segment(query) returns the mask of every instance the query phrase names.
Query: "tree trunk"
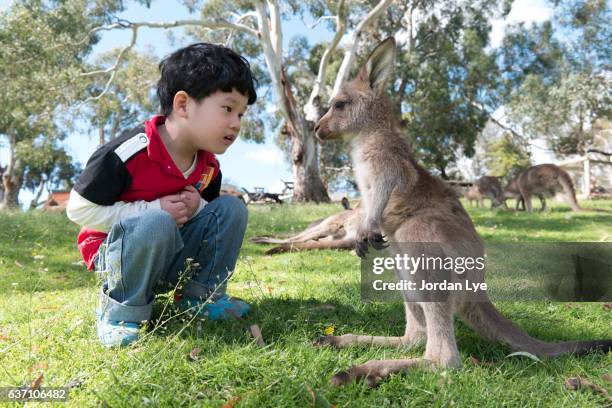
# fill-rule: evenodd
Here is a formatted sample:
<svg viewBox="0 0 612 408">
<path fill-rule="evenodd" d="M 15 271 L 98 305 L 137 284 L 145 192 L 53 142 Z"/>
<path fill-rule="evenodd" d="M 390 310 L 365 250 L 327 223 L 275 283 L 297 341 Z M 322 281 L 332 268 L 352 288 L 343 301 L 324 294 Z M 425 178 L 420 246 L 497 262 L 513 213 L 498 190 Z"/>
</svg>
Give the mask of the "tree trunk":
<svg viewBox="0 0 612 408">
<path fill-rule="evenodd" d="M 112 140 L 116 138 L 122 116 L 122 110 L 121 106 L 119 106 L 115 115 L 113 121 L 110 133 L 110 140 Z"/>
<path fill-rule="evenodd" d="M 105 135 L 104 128 L 103 124 L 101 124 L 98 129 L 99 133 L 99 146 L 101 146 L 105 144 Z"/>
<path fill-rule="evenodd" d="M 0 166 L 0 203 L 3 201 L 4 195 L 3 179 L 3 175 L 6 169 L 5 167 Z"/>
<path fill-rule="evenodd" d="M 2 181 L 4 192 L 4 196 L 0 205 L 0 210 L 19 207 L 18 196 L 22 184 L 22 180 L 19 169 L 20 165 L 19 161 L 15 156 L 15 150 L 17 139 L 15 135 L 10 137 L 9 154 L 9 161 L 6 169 L 2 176 Z"/>
<path fill-rule="evenodd" d="M 292 149 L 291 154 L 294 183 L 293 200 L 297 202 L 313 201 L 318 203 L 330 201 L 327 190 L 322 181 L 320 176 L 317 143 L 314 135 L 313 126 L 309 125 L 297 107 L 290 85 L 287 80 L 284 70 L 281 67 L 281 82 L 283 89 L 283 102 L 289 117 L 286 118 L 286 128 L 292 140 Z"/>
<path fill-rule="evenodd" d="M 318 157 L 315 139 L 312 134 L 308 134 L 301 137 L 292 137 L 293 141 L 292 150 L 292 164 L 294 180 L 294 184 L 293 197 L 294 201 L 303 202 L 303 201 L 326 202 L 330 201 L 327 190 L 320 177 L 318 162 Z"/>
<path fill-rule="evenodd" d="M 444 180 L 448 180 L 448 175 L 447 175 L 445 166 L 441 165 L 438 168 L 440 172 L 440 177 Z"/>
<path fill-rule="evenodd" d="M 34 209 L 38 207 L 39 203 L 39 200 L 44 190 L 45 185 L 46 183 L 46 179 L 41 179 L 41 181 L 39 184 L 38 189 L 34 197 L 31 201 L 30 205 L 30 209 Z"/>
</svg>

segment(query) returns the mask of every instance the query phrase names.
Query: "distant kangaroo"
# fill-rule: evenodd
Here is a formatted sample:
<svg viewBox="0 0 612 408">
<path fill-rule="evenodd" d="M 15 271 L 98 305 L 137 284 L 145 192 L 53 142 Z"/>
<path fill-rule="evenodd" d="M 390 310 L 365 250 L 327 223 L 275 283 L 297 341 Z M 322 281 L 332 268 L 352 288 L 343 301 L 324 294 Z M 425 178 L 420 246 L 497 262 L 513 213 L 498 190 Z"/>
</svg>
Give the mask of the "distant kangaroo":
<svg viewBox="0 0 612 408">
<path fill-rule="evenodd" d="M 362 199 L 363 220 L 358 229 L 355 247 L 359 256 L 364 257 L 370 245 L 381 250 L 386 244 L 382 234 L 389 238 L 390 258 L 401 254 L 398 243 L 440 242 L 459 250 L 462 243 L 470 242 L 481 257 L 484 253 L 483 243 L 454 191 L 442 180 L 431 175 L 412 158 L 408 143 L 397 131 L 391 103 L 385 94 L 385 86 L 395 66 L 396 46 L 393 37 L 381 43 L 372 53 L 355 78 L 344 85 L 339 94 L 332 99 L 330 108 L 315 126 L 316 135 L 321 140 L 345 138 L 350 144 L 352 162 Z M 391 374 L 407 370 L 413 367 L 442 368 L 462 366 L 455 336 L 453 316 L 457 315 L 471 328 L 488 339 L 507 343 L 511 348 L 528 352 L 541 357 L 553 357 L 568 353 L 580 353 L 597 348 L 609 350 L 612 345 L 612 340 L 548 343 L 531 337 L 519 327 L 501 315 L 489 300 L 481 302 L 467 302 L 460 299 L 451 291 L 445 302 L 411 302 L 404 291 L 406 328 L 403 336 L 389 337 L 347 334 L 340 336 L 324 336 L 314 341 L 319 345 L 328 344 L 340 347 L 356 344 L 383 345 L 407 347 L 425 340 L 425 357 L 394 360 L 373 360 L 332 376 L 332 383 L 338 385 L 365 378 L 371 387 Z M 409 272 L 397 270 L 398 278 L 410 280 Z"/>
<path fill-rule="evenodd" d="M 474 184 L 465 192 L 465 197 L 468 201 L 471 207 L 472 206 L 474 201 L 476 202 L 476 206 L 477 208 L 482 207 L 484 207 L 484 197 L 480 190 L 476 184 Z"/>
<path fill-rule="evenodd" d="M 575 190 L 571 179 L 568 173 L 559 167 L 553 164 L 540 164 L 529 168 L 520 173 L 517 179 L 518 188 L 525 202 L 526 211 L 532 212 L 532 196 L 537 196 L 541 202 L 541 211 L 545 211 L 546 205 L 545 196 L 554 196 L 557 191 L 563 190 L 565 201 L 569 204 L 573 211 L 579 211 L 583 210 L 576 201 Z"/>
<path fill-rule="evenodd" d="M 500 182 L 497 177 L 489 176 L 484 176 L 475 181 L 474 183 L 467 192 L 466 197 L 471 204 L 472 200 L 476 200 L 477 206 L 484 203 L 483 199 L 488 197 L 491 201 L 491 208 L 495 208 L 501 206 L 506 207 L 503 197 L 503 190 Z"/>
<path fill-rule="evenodd" d="M 504 189 L 503 194 L 504 200 L 507 199 L 514 198 L 516 201 L 515 210 L 519 211 L 521 203 L 523 211 L 525 208 L 525 203 L 523 199 L 519 190 L 518 183 L 518 177 L 508 183 Z"/>
<path fill-rule="evenodd" d="M 285 238 L 281 238 L 265 236 L 254 237 L 249 240 L 250 242 L 268 244 L 279 244 L 279 246 L 272 248 L 265 252 L 268 255 L 292 251 L 310 250 L 319 249 L 353 249 L 358 227 L 361 221 L 362 211 L 360 207 L 351 209 L 348 199 L 342 199 L 342 205 L 345 210 L 340 213 L 332 215 L 326 218 L 313 222 L 302 232 L 290 237 Z"/>
</svg>

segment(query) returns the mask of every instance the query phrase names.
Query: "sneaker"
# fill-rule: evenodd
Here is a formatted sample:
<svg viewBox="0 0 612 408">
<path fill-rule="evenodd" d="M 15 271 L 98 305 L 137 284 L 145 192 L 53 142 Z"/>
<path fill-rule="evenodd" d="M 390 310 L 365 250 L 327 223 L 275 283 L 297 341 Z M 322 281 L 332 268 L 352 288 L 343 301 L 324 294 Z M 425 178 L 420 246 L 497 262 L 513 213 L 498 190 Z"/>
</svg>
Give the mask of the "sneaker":
<svg viewBox="0 0 612 408">
<path fill-rule="evenodd" d="M 241 317 L 245 316 L 250 310 L 250 306 L 245 302 L 237 298 L 232 298 L 226 295 L 213 302 L 207 302 L 198 298 L 184 297 L 177 299 L 176 304 L 181 311 L 185 311 L 197 317 L 212 320 L 229 320 L 235 318 L 236 316 Z"/>
<path fill-rule="evenodd" d="M 105 347 L 121 346 L 125 346 L 138 340 L 140 328 L 140 324 L 131 322 L 123 322 L 104 320 L 98 318 L 97 327 L 97 333 L 100 341 Z"/>
</svg>

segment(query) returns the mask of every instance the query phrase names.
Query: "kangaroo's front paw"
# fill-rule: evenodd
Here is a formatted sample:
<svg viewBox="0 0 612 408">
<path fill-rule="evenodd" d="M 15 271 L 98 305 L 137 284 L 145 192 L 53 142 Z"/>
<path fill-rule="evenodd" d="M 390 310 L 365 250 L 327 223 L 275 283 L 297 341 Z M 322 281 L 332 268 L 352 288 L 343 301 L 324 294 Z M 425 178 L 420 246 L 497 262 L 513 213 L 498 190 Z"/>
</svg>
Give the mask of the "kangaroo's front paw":
<svg viewBox="0 0 612 408">
<path fill-rule="evenodd" d="M 364 230 L 358 233 L 355 243 L 355 250 L 357 254 L 360 258 L 365 258 L 367 254 L 370 244 L 375 250 L 381 250 L 389 246 L 383 235 L 379 231 L 373 230 Z"/>
<path fill-rule="evenodd" d="M 388 247 L 389 245 L 385 238 L 381 233 L 375 232 L 368 236 L 368 241 L 373 248 L 377 250 L 381 250 Z"/>
</svg>

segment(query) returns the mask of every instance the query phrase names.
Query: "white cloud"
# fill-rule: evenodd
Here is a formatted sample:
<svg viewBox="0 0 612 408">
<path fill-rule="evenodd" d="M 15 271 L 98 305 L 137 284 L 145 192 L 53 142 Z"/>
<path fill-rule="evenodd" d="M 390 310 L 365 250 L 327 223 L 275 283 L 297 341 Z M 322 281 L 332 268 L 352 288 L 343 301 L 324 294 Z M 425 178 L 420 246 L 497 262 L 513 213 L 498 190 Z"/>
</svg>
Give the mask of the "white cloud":
<svg viewBox="0 0 612 408">
<path fill-rule="evenodd" d="M 552 17 L 553 9 L 548 5 L 547 5 L 545 0 L 517 0 L 513 3 L 511 11 L 507 17 L 502 20 L 500 19 L 492 21 L 491 43 L 493 47 L 498 47 L 501 43 L 504 34 L 504 30 L 507 25 L 521 22 L 528 23 L 537 22 L 539 23 L 548 20 Z"/>
<path fill-rule="evenodd" d="M 247 152 L 243 155 L 246 159 L 255 161 L 260 163 L 272 165 L 279 165 L 284 163 L 284 158 L 283 154 L 279 149 L 275 148 L 262 148 L 258 149 L 255 149 Z"/>
</svg>

